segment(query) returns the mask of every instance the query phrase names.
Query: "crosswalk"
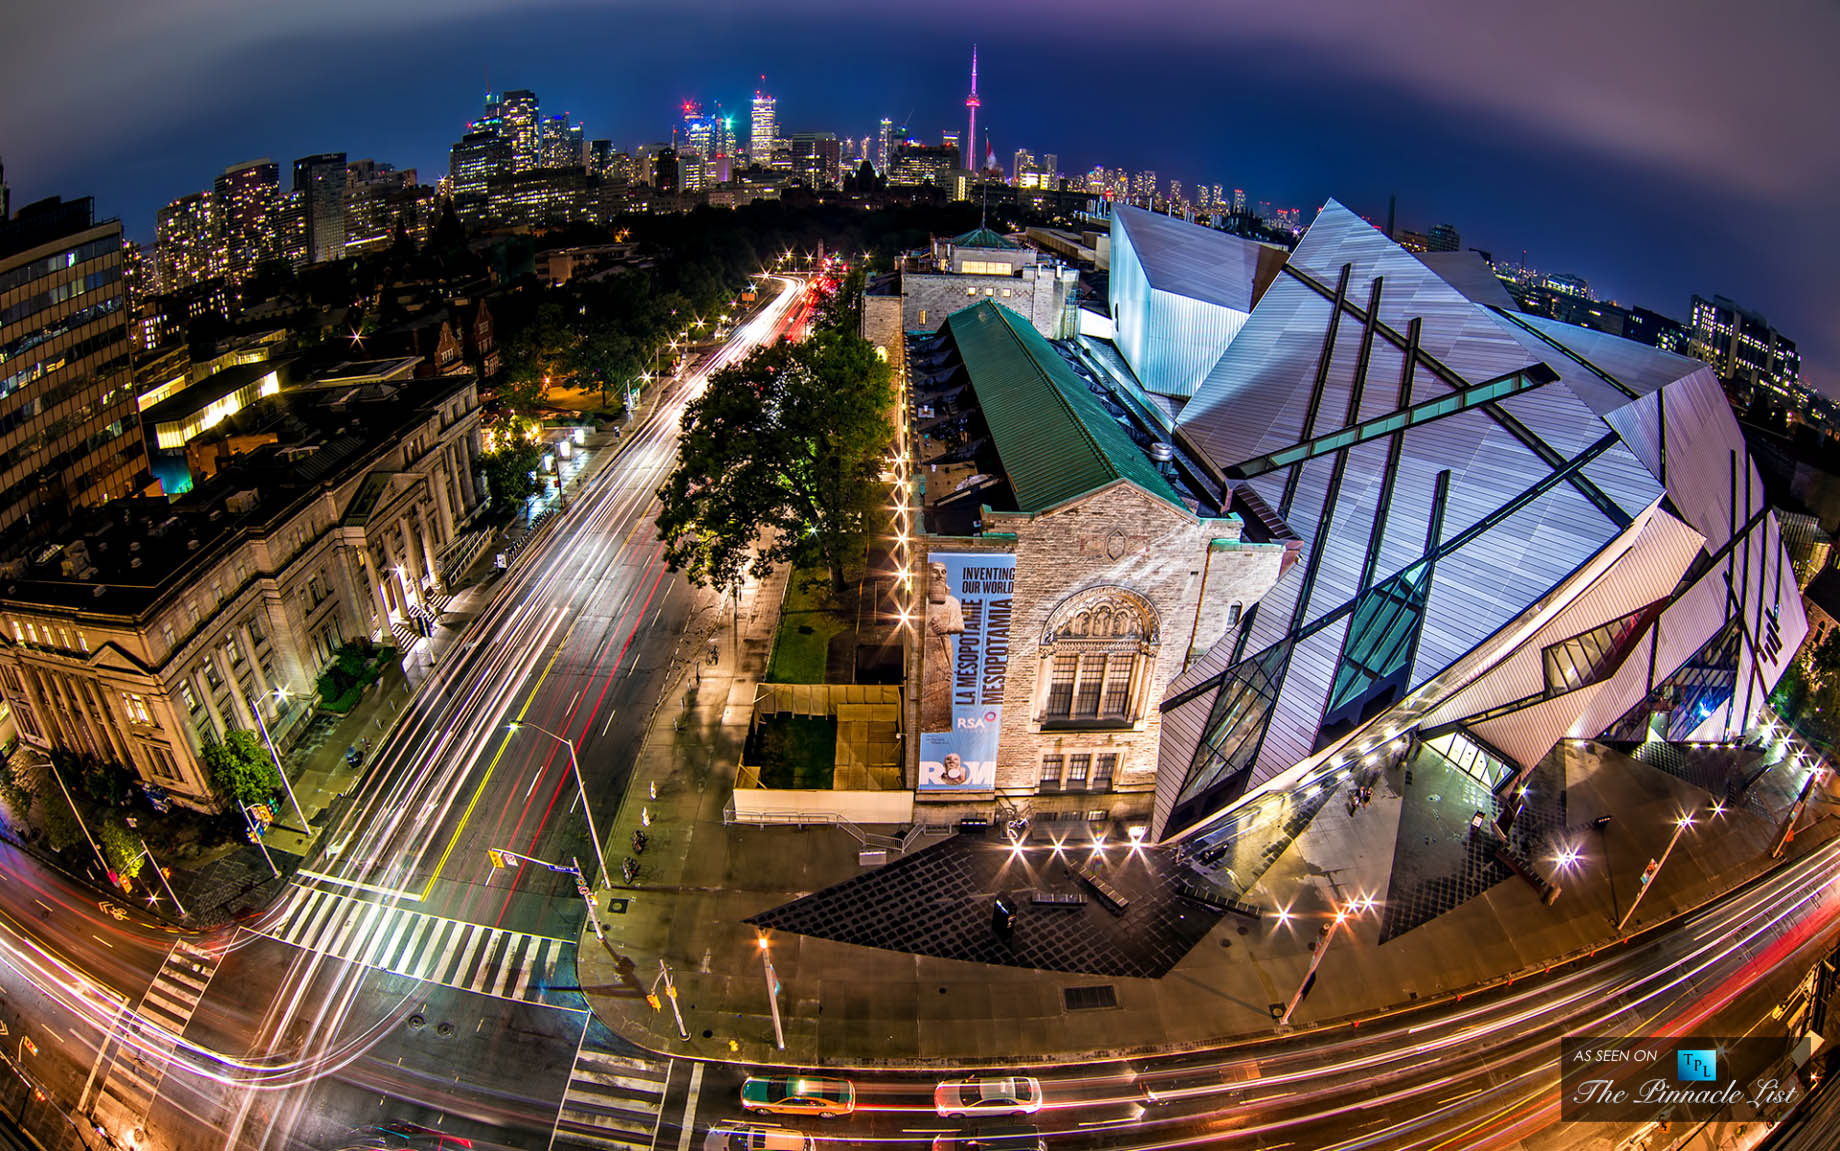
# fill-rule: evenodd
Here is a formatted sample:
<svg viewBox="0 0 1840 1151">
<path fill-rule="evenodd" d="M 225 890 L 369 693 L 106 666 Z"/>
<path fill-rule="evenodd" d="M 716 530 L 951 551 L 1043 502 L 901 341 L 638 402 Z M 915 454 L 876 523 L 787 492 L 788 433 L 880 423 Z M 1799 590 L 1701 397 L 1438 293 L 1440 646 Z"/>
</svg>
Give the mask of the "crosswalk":
<svg viewBox="0 0 1840 1151">
<path fill-rule="evenodd" d="M 285 943 L 356 964 L 423 981 L 516 1001 L 543 1002 L 559 962 L 573 951 L 574 942 L 430 915 L 402 906 L 390 906 L 318 887 L 293 886 L 278 913 L 254 927 L 258 932 Z"/>
<path fill-rule="evenodd" d="M 132 1131 L 143 1122 L 159 1092 L 168 1060 L 217 970 L 217 956 L 182 939 L 174 944 L 133 1014 L 124 1016 L 111 1063 L 91 1112 L 114 1130 Z"/>
<path fill-rule="evenodd" d="M 617 1054 L 584 1042 L 579 1050 L 552 1137 L 549 1151 L 640 1151 L 652 1148 L 658 1126 L 660 1111 L 673 1064 L 670 1060 L 650 1061 Z"/>
</svg>

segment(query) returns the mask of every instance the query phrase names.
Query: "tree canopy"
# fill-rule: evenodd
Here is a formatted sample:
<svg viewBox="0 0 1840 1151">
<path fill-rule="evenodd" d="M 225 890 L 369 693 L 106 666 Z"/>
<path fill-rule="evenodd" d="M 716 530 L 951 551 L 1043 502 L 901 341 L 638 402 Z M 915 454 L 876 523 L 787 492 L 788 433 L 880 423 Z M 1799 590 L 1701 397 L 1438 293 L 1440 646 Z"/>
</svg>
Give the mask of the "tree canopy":
<svg viewBox="0 0 1840 1151">
<path fill-rule="evenodd" d="M 247 730 L 233 729 L 227 732 L 222 742 L 206 742 L 201 756 L 209 773 L 213 789 L 223 798 L 239 804 L 263 802 L 271 798 L 280 785 L 270 753 L 260 738 Z"/>
<path fill-rule="evenodd" d="M 848 331 L 829 329 L 798 344 L 783 342 L 759 349 L 737 365 L 718 371 L 685 413 L 676 467 L 658 492 L 663 505 L 657 523 L 668 565 L 700 585 L 727 589 L 746 572 L 763 577 L 781 563 L 825 568 L 836 590 L 845 587 L 845 564 L 861 554 L 886 494 L 879 480 L 891 442 L 891 372 L 868 342 Z"/>
</svg>

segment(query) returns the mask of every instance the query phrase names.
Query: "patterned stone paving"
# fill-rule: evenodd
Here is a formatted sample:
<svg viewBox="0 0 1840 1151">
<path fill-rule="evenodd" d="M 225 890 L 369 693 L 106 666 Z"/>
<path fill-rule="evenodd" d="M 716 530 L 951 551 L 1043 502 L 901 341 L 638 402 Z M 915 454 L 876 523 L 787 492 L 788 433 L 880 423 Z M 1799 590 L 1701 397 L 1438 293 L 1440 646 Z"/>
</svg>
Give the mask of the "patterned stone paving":
<svg viewBox="0 0 1840 1151">
<path fill-rule="evenodd" d="M 1428 748 L 1422 748 L 1411 765 L 1413 780 L 1406 788 L 1379 936 L 1382 944 L 1428 922 L 1514 875 L 1494 854 L 1495 838 L 1483 832 L 1471 833 L 1470 823 L 1477 810 L 1493 820 L 1503 805 L 1481 784 Z M 1522 862 L 1536 859 L 1557 830 L 1563 827 L 1565 807 L 1562 768 L 1557 755 L 1549 755 L 1529 776 L 1525 806 L 1509 835 L 1509 851 Z"/>
<path fill-rule="evenodd" d="M 1058 851 L 1051 845 L 1032 845 L 1018 853 L 995 838 L 961 835 L 831 887 L 749 918 L 753 925 L 868 947 L 980 963 L 1107 976 L 1156 978 L 1170 970 L 1217 922 L 1219 914 L 1176 895 L 1177 867 L 1169 853 L 1156 849 L 1133 851 L 1114 845 L 1099 858 L 1086 846 Z M 1114 916 L 1072 871 L 1089 861 L 1102 878 L 1130 901 L 1123 914 Z M 1012 893 L 1019 916 L 1012 936 L 1002 939 L 992 927 L 994 899 L 1000 892 Z M 1070 908 L 1031 906 L 1029 894 L 1037 889 L 1087 894 L 1086 904 Z"/>
</svg>

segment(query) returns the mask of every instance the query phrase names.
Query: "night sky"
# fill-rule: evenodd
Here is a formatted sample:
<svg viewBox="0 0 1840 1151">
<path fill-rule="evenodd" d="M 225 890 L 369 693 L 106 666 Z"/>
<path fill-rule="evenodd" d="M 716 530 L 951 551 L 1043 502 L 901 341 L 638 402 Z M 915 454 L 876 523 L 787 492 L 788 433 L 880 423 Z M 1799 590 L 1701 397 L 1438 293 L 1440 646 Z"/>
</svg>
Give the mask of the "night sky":
<svg viewBox="0 0 1840 1151">
<path fill-rule="evenodd" d="M 335 150 L 415 168 L 431 184 L 487 87 L 536 89 L 546 114 L 567 111 L 622 149 L 667 136 L 682 99 L 722 102 L 741 120 L 760 73 L 778 100 L 780 128 L 863 136 L 886 114 L 928 139 L 962 127 L 970 45 L 979 44 L 981 121 L 1005 166 L 1016 147 L 1058 154 L 1064 174 L 1105 166 L 1154 169 L 1165 180 L 1244 187 L 1251 199 L 1312 211 L 1331 195 L 1377 220 L 1397 192 L 1401 227 L 1456 224 L 1466 244 L 1588 278 L 1601 296 L 1686 318 L 1689 293 L 1721 293 L 1764 312 L 1802 348 L 1809 382 L 1840 393 L 1840 288 L 1830 270 L 1840 252 L 1834 190 L 1840 187 L 1840 5 L 1824 0 L 1739 4 L 1716 0 L 1548 0 L 1535 4 L 1424 0 L 1377 4 L 1364 0 L 949 0 L 882 6 L 832 0 L 513 4 L 480 0 L 320 0 L 272 5 L 220 0 L 13 0 L 6 10 L 0 148 L 16 205 L 46 195 L 91 195 L 136 238 L 150 240 L 157 205 L 206 186 L 223 166 L 264 155 L 288 165 L 296 155 Z"/>
</svg>

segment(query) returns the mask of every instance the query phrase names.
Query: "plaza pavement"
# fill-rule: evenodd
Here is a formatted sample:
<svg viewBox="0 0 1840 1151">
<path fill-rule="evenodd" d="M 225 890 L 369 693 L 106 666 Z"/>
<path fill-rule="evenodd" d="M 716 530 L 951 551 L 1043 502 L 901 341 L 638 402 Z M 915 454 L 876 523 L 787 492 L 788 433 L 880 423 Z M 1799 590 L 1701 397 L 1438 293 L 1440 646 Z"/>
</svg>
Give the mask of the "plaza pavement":
<svg viewBox="0 0 1840 1151">
<path fill-rule="evenodd" d="M 1468 836 L 1473 809 L 1441 782 L 1394 767 L 1377 773 L 1371 802 L 1350 810 L 1340 790 L 1251 885 L 1244 899 L 1292 918 L 1221 916 L 1202 941 L 1158 980 L 1052 972 L 878 949 L 779 931 L 767 935 L 785 1033 L 785 1049 L 776 1049 L 758 930 L 744 920 L 863 873 L 859 840 L 844 828 L 727 826 L 723 817 L 783 589 L 783 574 L 744 594 L 738 624 L 727 610 L 709 614 L 692 651 L 718 640 L 715 666 L 685 668 L 663 694 L 624 800 L 605 832 L 614 869 L 643 817 L 650 823 L 638 881 L 599 895 L 606 942 L 585 931 L 578 952 L 579 982 L 595 1012 L 616 1033 L 647 1050 L 699 1059 L 826 1067 L 1009 1065 L 1204 1047 L 1274 1032 L 1274 1007 L 1288 1000 L 1306 971 L 1311 941 L 1332 910 L 1414 880 L 1414 867 Z M 1356 913 L 1324 953 L 1315 984 L 1291 1021 L 1297 1028 L 1344 1022 L 1471 992 L 1613 946 L 1764 871 L 1799 782 L 1781 767 L 1767 771 L 1744 802 L 1713 816 L 1709 792 L 1607 747 L 1565 744 L 1542 770 L 1546 780 L 1564 778 L 1563 831 L 1552 838 L 1579 850 L 1575 867 L 1535 861 L 1563 890 L 1552 906 L 1523 878 L 1509 877 L 1380 943 L 1383 906 Z M 1682 811 L 1697 812 L 1625 931 L 1616 929 L 1647 860 L 1661 855 Z M 1816 794 L 1790 851 L 1803 850 L 1836 834 L 1828 796 Z M 663 959 L 675 980 L 688 1038 L 679 1038 L 671 1010 L 647 1005 Z M 1070 1010 L 1065 991 L 1111 986 L 1116 1008 Z M 1036 845 L 1023 854 L 1031 872 L 1052 866 L 1051 848 Z M 1750 771 L 1756 751 L 1713 752 Z M 1132 865 L 1114 838 L 1106 867 Z M 1022 917 L 1065 914 L 1023 905 Z M 1402 842 L 1402 814 L 1419 841 Z"/>
</svg>

